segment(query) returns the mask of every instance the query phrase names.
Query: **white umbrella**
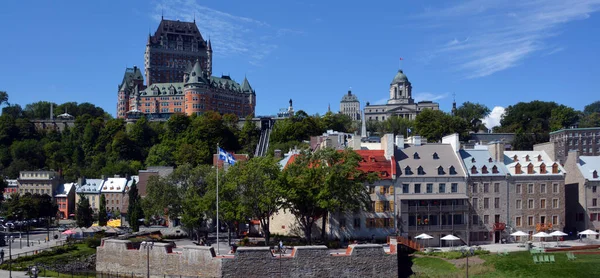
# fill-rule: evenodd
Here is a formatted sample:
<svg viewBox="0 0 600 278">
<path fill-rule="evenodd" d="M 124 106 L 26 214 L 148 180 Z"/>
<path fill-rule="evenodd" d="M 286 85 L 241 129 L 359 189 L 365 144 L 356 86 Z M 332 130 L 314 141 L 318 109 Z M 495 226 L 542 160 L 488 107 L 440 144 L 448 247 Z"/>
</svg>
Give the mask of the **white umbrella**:
<svg viewBox="0 0 600 278">
<path fill-rule="evenodd" d="M 452 242 L 452 248 L 453 246 L 453 242 L 457 240 L 459 240 L 461 239 L 453 235 L 449 234 L 450 235 L 447 235 L 441 238 L 441 240 L 450 241 Z"/>
<path fill-rule="evenodd" d="M 544 238 L 553 237 L 549 234 L 544 232 L 540 232 L 535 234 L 532 236 L 535 238 Z M 542 242 L 542 246 L 543 248 L 543 244 Z M 541 243 L 541 240 L 540 241 Z"/>
<path fill-rule="evenodd" d="M 581 232 L 579 232 L 579 235 L 596 235 L 600 234 L 592 230 L 589 229 Z"/>
<path fill-rule="evenodd" d="M 555 231 L 549 234 L 554 237 L 560 237 L 567 236 L 567 234 L 563 232 L 559 231 Z M 558 247 L 558 238 L 556 244 Z"/>
<path fill-rule="evenodd" d="M 529 234 L 522 231 L 519 231 L 515 232 L 509 235 L 512 235 L 510 236 L 521 237 L 525 237 L 529 236 Z M 523 246 L 522 244 L 519 246 Z"/>
<path fill-rule="evenodd" d="M 428 239 L 432 239 L 433 237 L 427 234 L 423 233 L 424 234 L 421 234 L 417 236 L 415 236 L 415 239 L 420 239 L 424 240 Z"/>
</svg>

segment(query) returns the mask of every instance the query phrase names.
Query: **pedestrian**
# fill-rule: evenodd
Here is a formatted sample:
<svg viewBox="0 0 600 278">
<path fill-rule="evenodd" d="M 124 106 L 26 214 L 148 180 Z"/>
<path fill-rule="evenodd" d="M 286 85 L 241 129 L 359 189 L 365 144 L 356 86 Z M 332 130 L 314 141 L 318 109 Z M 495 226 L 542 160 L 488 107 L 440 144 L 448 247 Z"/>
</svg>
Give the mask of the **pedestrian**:
<svg viewBox="0 0 600 278">
<path fill-rule="evenodd" d="M 3 264 L 4 258 L 4 250 L 2 249 L 0 249 L 0 260 Z"/>
</svg>

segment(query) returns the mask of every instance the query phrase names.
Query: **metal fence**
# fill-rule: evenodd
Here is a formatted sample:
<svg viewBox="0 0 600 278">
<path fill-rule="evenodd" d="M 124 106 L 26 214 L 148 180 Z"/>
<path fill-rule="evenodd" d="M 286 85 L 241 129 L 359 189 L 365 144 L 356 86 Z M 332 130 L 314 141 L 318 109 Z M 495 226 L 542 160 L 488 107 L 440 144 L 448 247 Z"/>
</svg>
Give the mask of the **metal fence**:
<svg viewBox="0 0 600 278">
<path fill-rule="evenodd" d="M 20 251 L 20 249 L 18 249 L 12 248 L 11 252 L 12 254 L 9 259 L 9 248 L 5 246 L 1 247 L 4 249 L 5 255 L 5 262 L 6 262 L 12 258 L 12 259 L 16 259 L 20 257 L 23 257 L 35 255 L 43 251 L 49 250 L 66 245 L 67 243 L 66 241 L 62 240 L 56 242 L 56 245 L 50 246 L 43 248 L 35 250 L 27 251 L 23 252 L 15 253 L 15 251 Z"/>
</svg>

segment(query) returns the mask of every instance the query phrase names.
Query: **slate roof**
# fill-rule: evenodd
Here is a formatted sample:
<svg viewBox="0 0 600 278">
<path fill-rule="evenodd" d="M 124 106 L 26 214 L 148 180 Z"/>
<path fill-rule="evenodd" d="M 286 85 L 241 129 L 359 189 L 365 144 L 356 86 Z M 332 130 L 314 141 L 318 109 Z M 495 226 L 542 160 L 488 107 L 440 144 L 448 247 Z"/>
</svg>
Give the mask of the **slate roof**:
<svg viewBox="0 0 600 278">
<path fill-rule="evenodd" d="M 600 156 L 580 156 L 577 166 L 584 178 L 590 181 L 600 181 Z M 594 178 L 594 171 L 596 171 L 596 178 Z"/>
<path fill-rule="evenodd" d="M 71 190 L 75 188 L 76 183 L 65 183 L 63 184 L 59 184 L 56 189 L 55 193 L 55 197 L 67 197 L 67 196 L 71 191 Z"/>
<path fill-rule="evenodd" d="M 86 194 L 96 194 L 100 193 L 101 188 L 105 180 L 101 179 L 85 179 L 85 184 L 77 186 L 76 193 L 81 194 L 79 193 Z"/>
<path fill-rule="evenodd" d="M 356 95 L 352 94 L 352 93 L 349 89 L 348 93 L 343 96 L 341 102 L 359 102 L 359 101 Z"/>
<path fill-rule="evenodd" d="M 494 161 L 491 156 L 490 152 L 486 149 L 474 149 L 472 150 L 460 150 L 459 153 L 464 163 L 467 172 L 469 176 L 505 176 L 507 172 L 503 161 Z M 472 171 L 473 166 L 475 166 L 476 172 Z M 497 173 L 493 171 L 494 166 L 496 167 Z M 486 167 L 487 173 L 484 173 L 484 166 Z"/>
<path fill-rule="evenodd" d="M 185 37 L 186 40 L 191 38 L 195 38 L 198 42 L 200 47 L 204 48 L 208 47 L 202 36 L 195 22 L 186 22 L 171 20 L 162 19 L 154 35 L 150 37 L 150 44 L 159 44 L 161 36 L 166 36 L 170 40 L 175 40 L 179 36 Z"/>
<path fill-rule="evenodd" d="M 399 167 L 397 177 L 466 177 L 466 174 L 462 168 L 462 163 L 455 154 L 451 145 L 447 144 L 427 144 L 418 146 L 410 145 L 406 148 L 396 150 L 395 154 L 395 158 Z M 449 173 L 452 166 L 456 173 Z M 420 175 L 418 168 L 421 167 L 423 171 Z M 443 171 L 438 173 L 439 166 Z M 407 170 L 409 170 L 407 175 Z"/>
<path fill-rule="evenodd" d="M 104 193 L 108 192 L 111 193 L 123 193 L 128 182 L 129 181 L 125 178 L 108 178 L 104 183 L 101 192 Z"/>
<path fill-rule="evenodd" d="M 533 176 L 556 175 L 561 175 L 565 174 L 564 168 L 558 163 L 550 159 L 550 157 L 543 151 L 504 151 L 504 163 L 507 169 L 508 173 L 515 177 L 520 176 Z M 552 166 L 556 163 L 558 167 L 558 173 L 552 173 Z M 529 163 L 533 165 L 533 172 L 530 174 L 527 172 Z M 521 173 L 516 175 L 516 167 L 518 163 L 521 167 Z M 547 170 L 544 175 L 541 171 L 541 164 L 545 165 Z M 517 161 L 514 160 L 515 156 L 516 156 Z M 529 161 L 526 160 L 529 158 Z"/>
</svg>

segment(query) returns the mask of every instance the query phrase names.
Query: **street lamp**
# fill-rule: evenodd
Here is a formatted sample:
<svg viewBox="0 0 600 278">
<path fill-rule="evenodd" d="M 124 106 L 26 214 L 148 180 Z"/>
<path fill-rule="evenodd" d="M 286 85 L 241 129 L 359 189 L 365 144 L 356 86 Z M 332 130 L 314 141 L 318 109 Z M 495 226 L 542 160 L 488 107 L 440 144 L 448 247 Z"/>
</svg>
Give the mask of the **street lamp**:
<svg viewBox="0 0 600 278">
<path fill-rule="evenodd" d="M 150 264 L 149 257 L 150 251 L 153 247 L 154 243 L 153 241 L 147 242 L 148 241 L 143 241 L 141 244 L 142 248 L 146 249 L 147 251 L 147 278 L 150 278 Z"/>
</svg>

